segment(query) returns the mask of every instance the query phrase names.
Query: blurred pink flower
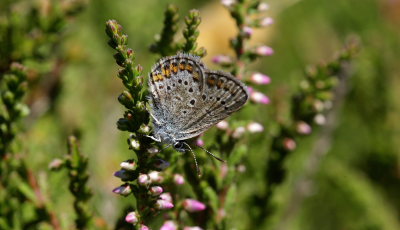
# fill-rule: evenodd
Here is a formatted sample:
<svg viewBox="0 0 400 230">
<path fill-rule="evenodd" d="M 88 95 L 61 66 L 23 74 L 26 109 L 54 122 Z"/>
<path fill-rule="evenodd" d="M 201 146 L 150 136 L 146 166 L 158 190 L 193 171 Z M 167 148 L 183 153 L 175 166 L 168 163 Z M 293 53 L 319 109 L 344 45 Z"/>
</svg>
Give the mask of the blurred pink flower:
<svg viewBox="0 0 400 230">
<path fill-rule="evenodd" d="M 221 3 L 226 6 L 229 7 L 236 3 L 236 1 L 234 0 L 221 0 Z"/>
<path fill-rule="evenodd" d="M 159 183 L 163 181 L 163 177 L 159 174 L 161 173 L 157 171 L 150 171 L 152 172 L 148 173 L 148 175 L 150 179 L 151 182 L 154 183 Z"/>
<path fill-rule="evenodd" d="M 265 11 L 269 9 L 269 5 L 267 3 L 263 2 L 258 5 L 258 10 L 261 11 Z"/>
<path fill-rule="evenodd" d="M 160 186 L 154 186 L 150 187 L 150 193 L 153 195 L 159 195 L 163 192 L 163 188 Z"/>
<path fill-rule="evenodd" d="M 163 193 L 160 195 L 160 199 L 167 201 L 171 203 L 173 202 L 173 201 L 172 197 L 170 193 Z"/>
<path fill-rule="evenodd" d="M 177 226 L 173 221 L 169 220 L 167 222 L 166 220 L 162 226 L 161 226 L 160 230 L 177 230 L 178 228 Z"/>
<path fill-rule="evenodd" d="M 247 130 L 251 133 L 258 133 L 263 131 L 264 129 L 264 128 L 260 123 L 254 122 L 252 122 L 248 124 L 246 128 L 247 128 Z"/>
<path fill-rule="evenodd" d="M 270 77 L 264 74 L 257 72 L 256 72 L 251 75 L 250 79 L 253 83 L 262 85 L 269 84 L 271 81 Z"/>
<path fill-rule="evenodd" d="M 138 177 L 138 183 L 141 185 L 148 185 L 150 183 L 150 179 L 148 175 L 146 174 L 140 174 Z"/>
<path fill-rule="evenodd" d="M 191 212 L 195 212 L 202 211 L 206 209 L 206 205 L 199 201 L 192 199 L 185 199 L 183 203 L 183 206 L 186 211 Z"/>
<path fill-rule="evenodd" d="M 260 22 L 260 26 L 261 26 L 265 27 L 270 25 L 274 23 L 274 19 L 270 17 L 267 17 L 263 18 Z"/>
<path fill-rule="evenodd" d="M 180 185 L 181 185 L 185 183 L 185 181 L 184 177 L 180 174 L 174 174 L 174 178 L 173 179 L 175 184 Z"/>
<path fill-rule="evenodd" d="M 296 142 L 291 138 L 284 138 L 283 143 L 283 147 L 287 150 L 292 151 L 296 149 Z"/>
<path fill-rule="evenodd" d="M 253 34 L 254 31 L 253 28 L 246 26 L 244 28 L 243 26 L 243 31 L 246 36 L 249 37 Z"/>
<path fill-rule="evenodd" d="M 198 226 L 186 226 L 182 229 L 185 230 L 204 230 L 200 227 Z"/>
<path fill-rule="evenodd" d="M 217 128 L 222 130 L 226 130 L 229 126 L 228 122 L 225 120 L 223 120 L 218 123 L 216 125 Z"/>
<path fill-rule="evenodd" d="M 226 55 L 217 55 L 212 58 L 212 62 L 214 62 L 216 64 L 232 64 L 232 62 L 233 62 L 231 57 Z"/>
<path fill-rule="evenodd" d="M 253 102 L 258 103 L 264 104 L 268 104 L 270 103 L 270 99 L 266 95 L 262 93 L 257 91 L 254 91 L 250 93 L 250 98 Z"/>
<path fill-rule="evenodd" d="M 204 146 L 204 141 L 200 138 L 199 137 L 196 141 L 196 145 L 198 146 L 202 146 L 200 147 Z"/>
<path fill-rule="evenodd" d="M 274 52 L 274 50 L 270 47 L 263 45 L 265 46 L 259 46 L 255 49 L 255 53 L 256 53 L 261 56 L 269 56 L 273 54 Z"/>
<path fill-rule="evenodd" d="M 155 207 L 160 210 L 164 210 L 173 208 L 174 206 L 171 202 L 161 199 L 160 199 L 156 201 L 156 203 Z"/>
<path fill-rule="evenodd" d="M 240 138 L 245 132 L 246 131 L 245 127 L 239 126 L 241 127 L 237 127 L 234 131 L 232 135 L 232 137 L 236 138 Z"/>
<path fill-rule="evenodd" d="M 145 225 L 142 224 L 140 227 L 140 230 L 150 230 L 150 228 Z"/>
<path fill-rule="evenodd" d="M 297 121 L 296 127 L 296 131 L 300 134 L 307 135 L 311 133 L 312 131 L 312 129 L 310 125 L 303 121 L 299 121 L 298 123 Z"/>
</svg>

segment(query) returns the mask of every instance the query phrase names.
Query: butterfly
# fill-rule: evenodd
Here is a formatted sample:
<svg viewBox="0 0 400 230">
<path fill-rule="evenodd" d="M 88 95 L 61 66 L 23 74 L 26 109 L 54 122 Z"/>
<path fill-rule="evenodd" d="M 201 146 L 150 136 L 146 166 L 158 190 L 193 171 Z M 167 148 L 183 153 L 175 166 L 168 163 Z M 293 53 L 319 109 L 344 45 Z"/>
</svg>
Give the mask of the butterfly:
<svg viewBox="0 0 400 230">
<path fill-rule="evenodd" d="M 198 56 L 182 53 L 180 53 L 174 56 L 164 57 L 155 64 L 149 74 L 149 81 L 148 81 L 150 93 L 149 103 L 151 108 L 150 113 L 154 127 L 152 139 L 168 145 L 173 145 L 176 150 L 181 152 L 185 152 L 189 149 L 193 154 L 197 165 L 196 159 L 192 150 L 185 140 L 196 137 L 241 108 L 247 102 L 249 95 L 247 88 L 242 82 L 227 72 L 211 70 L 207 68 Z M 222 160 L 203 148 L 208 153 L 222 162 Z"/>
</svg>

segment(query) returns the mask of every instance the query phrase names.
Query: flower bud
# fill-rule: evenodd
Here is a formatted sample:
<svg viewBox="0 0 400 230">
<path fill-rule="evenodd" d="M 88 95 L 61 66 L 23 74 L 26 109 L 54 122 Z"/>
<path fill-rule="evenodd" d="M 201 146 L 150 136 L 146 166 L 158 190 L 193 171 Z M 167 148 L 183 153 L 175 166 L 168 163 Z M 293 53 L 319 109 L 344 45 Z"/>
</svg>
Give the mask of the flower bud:
<svg viewBox="0 0 400 230">
<path fill-rule="evenodd" d="M 234 131 L 232 135 L 232 137 L 236 138 L 240 138 L 245 132 L 246 131 L 244 127 L 240 126 L 241 127 L 237 127 Z"/>
<path fill-rule="evenodd" d="M 295 150 L 296 148 L 296 142 L 291 138 L 284 138 L 283 142 L 283 146 L 286 150 L 291 151 Z"/>
<path fill-rule="evenodd" d="M 271 56 L 274 52 L 274 51 L 271 47 L 265 46 L 259 46 L 255 49 L 255 53 L 261 56 Z"/>
<path fill-rule="evenodd" d="M 125 220 L 125 221 L 131 224 L 136 224 L 138 221 L 138 216 L 136 212 L 130 212 L 126 215 Z"/>
<path fill-rule="evenodd" d="M 154 183 L 159 183 L 163 181 L 163 177 L 159 174 L 161 173 L 156 171 L 151 171 L 148 175 L 150 179 L 151 182 Z"/>
<path fill-rule="evenodd" d="M 326 122 L 326 117 L 322 114 L 317 114 L 314 118 L 314 122 L 319 125 L 324 125 Z"/>
<path fill-rule="evenodd" d="M 160 195 L 163 191 L 163 188 L 160 186 L 152 186 L 150 189 L 150 193 L 155 196 L 156 196 Z"/>
<path fill-rule="evenodd" d="M 133 135 L 131 135 L 128 140 L 128 142 L 131 148 L 135 150 L 139 150 L 140 148 L 140 142 L 139 144 L 138 140 L 135 139 Z"/>
<path fill-rule="evenodd" d="M 160 198 L 161 199 L 167 201 L 171 203 L 173 202 L 173 201 L 172 197 L 170 193 L 163 193 L 159 196 Z"/>
<path fill-rule="evenodd" d="M 174 178 L 173 179 L 175 184 L 180 185 L 184 184 L 185 182 L 185 180 L 183 176 L 179 174 L 174 174 Z"/>
<path fill-rule="evenodd" d="M 145 225 L 142 224 L 139 229 L 142 230 L 150 230 L 150 228 Z"/>
<path fill-rule="evenodd" d="M 264 2 L 261 2 L 258 6 L 258 10 L 261 11 L 265 11 L 269 9 L 270 8 L 268 4 Z"/>
<path fill-rule="evenodd" d="M 229 7 L 230 7 L 236 3 L 236 1 L 234 0 L 221 0 L 221 2 L 224 6 Z"/>
<path fill-rule="evenodd" d="M 159 154 L 159 149 L 156 147 L 152 147 L 146 150 L 148 151 L 146 152 L 150 153 L 150 156 L 153 156 L 157 154 L 158 152 Z"/>
<path fill-rule="evenodd" d="M 222 55 L 216 55 L 218 56 L 214 56 L 212 60 L 213 63 L 218 64 L 225 65 L 229 65 L 233 63 L 233 61 L 231 57 L 230 56 Z"/>
<path fill-rule="evenodd" d="M 270 99 L 264 94 L 260 92 L 256 91 L 252 91 L 254 92 L 250 93 L 250 98 L 253 102 L 263 104 L 268 104 L 270 103 Z"/>
<path fill-rule="evenodd" d="M 196 141 L 196 145 L 202 147 L 204 146 L 204 141 L 200 138 L 199 137 Z"/>
<path fill-rule="evenodd" d="M 171 202 L 161 199 L 157 200 L 157 201 L 155 205 L 156 208 L 160 210 L 165 210 L 173 208 L 174 206 Z"/>
<path fill-rule="evenodd" d="M 216 124 L 216 127 L 219 129 L 224 130 L 228 129 L 229 125 L 227 121 L 225 120 L 224 120 L 220 121 L 220 122 Z"/>
<path fill-rule="evenodd" d="M 129 184 L 127 183 L 125 184 L 120 186 L 114 189 L 113 190 L 114 193 L 124 196 L 127 196 L 132 192 Z"/>
<path fill-rule="evenodd" d="M 258 133 L 263 131 L 264 129 L 264 128 L 260 123 L 254 122 L 252 122 L 248 124 L 246 128 L 247 128 L 247 130 L 251 133 Z"/>
<path fill-rule="evenodd" d="M 265 27 L 270 25 L 274 23 L 274 19 L 270 17 L 265 17 L 267 18 L 263 18 L 260 22 L 260 26 Z"/>
<path fill-rule="evenodd" d="M 131 94 L 127 91 L 124 91 L 119 95 L 118 100 L 119 102 L 126 107 L 128 107 L 128 108 L 133 106 L 134 105 L 133 100 L 133 98 Z"/>
<path fill-rule="evenodd" d="M 199 201 L 192 199 L 185 199 L 183 203 L 183 206 L 186 211 L 191 212 L 195 212 L 202 211 L 206 209 L 206 205 Z"/>
<path fill-rule="evenodd" d="M 310 134 L 312 131 L 312 129 L 310 125 L 303 121 L 298 121 L 300 122 L 297 122 L 296 126 L 296 130 L 299 134 L 306 135 Z"/>
<path fill-rule="evenodd" d="M 170 220 L 167 221 L 166 220 L 162 226 L 161 226 L 160 230 L 177 230 L 178 228 L 176 224 L 174 224 L 176 223 Z"/>
<path fill-rule="evenodd" d="M 250 37 L 253 33 L 253 31 L 254 33 L 253 28 L 246 26 L 243 27 L 243 32 L 246 37 Z"/>
<path fill-rule="evenodd" d="M 250 79 L 253 83 L 262 85 L 269 84 L 271 81 L 270 77 L 264 74 L 257 72 L 251 75 Z"/>
<path fill-rule="evenodd" d="M 150 179 L 148 175 L 146 174 L 140 174 L 138 177 L 138 184 L 142 185 L 146 185 L 150 184 Z"/>
<path fill-rule="evenodd" d="M 64 164 L 64 160 L 62 160 L 58 158 L 57 158 L 53 160 L 52 160 L 49 165 L 50 166 L 48 166 L 50 170 L 57 170 L 61 168 Z"/>
<path fill-rule="evenodd" d="M 122 162 L 120 165 L 121 168 L 125 170 L 134 171 L 137 167 L 137 165 L 135 161 L 133 160 L 129 160 Z"/>
<path fill-rule="evenodd" d="M 185 230 L 204 230 L 200 227 L 198 226 L 186 226 L 182 229 Z"/>
</svg>

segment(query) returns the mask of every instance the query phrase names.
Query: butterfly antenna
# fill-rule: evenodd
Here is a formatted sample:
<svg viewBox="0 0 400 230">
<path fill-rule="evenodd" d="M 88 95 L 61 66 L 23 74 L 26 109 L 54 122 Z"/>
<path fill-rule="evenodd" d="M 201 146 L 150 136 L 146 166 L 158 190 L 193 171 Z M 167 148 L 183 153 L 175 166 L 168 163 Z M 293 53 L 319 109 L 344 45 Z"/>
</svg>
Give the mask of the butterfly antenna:
<svg viewBox="0 0 400 230">
<path fill-rule="evenodd" d="M 196 168 L 197 173 L 199 177 L 201 176 L 197 161 L 196 157 L 194 152 L 190 146 L 191 145 L 189 145 L 185 142 L 183 142 L 189 149 L 193 156 L 195 162 Z"/>
<path fill-rule="evenodd" d="M 218 157 L 206 149 L 201 146 L 197 146 L 213 157 L 218 160 L 222 162 L 226 163 L 226 161 Z"/>
</svg>

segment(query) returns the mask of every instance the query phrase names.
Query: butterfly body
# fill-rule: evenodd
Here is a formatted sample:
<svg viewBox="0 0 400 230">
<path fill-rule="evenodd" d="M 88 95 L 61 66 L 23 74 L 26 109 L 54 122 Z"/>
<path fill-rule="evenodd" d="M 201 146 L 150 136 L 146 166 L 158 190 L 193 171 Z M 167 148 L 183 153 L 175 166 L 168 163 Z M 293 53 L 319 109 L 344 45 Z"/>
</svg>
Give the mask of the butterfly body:
<svg viewBox="0 0 400 230">
<path fill-rule="evenodd" d="M 197 136 L 242 107 L 245 104 L 249 97 L 246 86 L 233 76 L 231 74 L 220 71 L 208 70 L 199 57 L 188 54 L 181 53 L 174 56 L 166 57 L 162 59 L 154 65 L 149 75 L 150 103 L 151 109 L 150 113 L 153 119 L 153 139 L 166 144 L 173 145 L 179 151 L 185 152 L 184 144 L 184 140 Z"/>
</svg>

